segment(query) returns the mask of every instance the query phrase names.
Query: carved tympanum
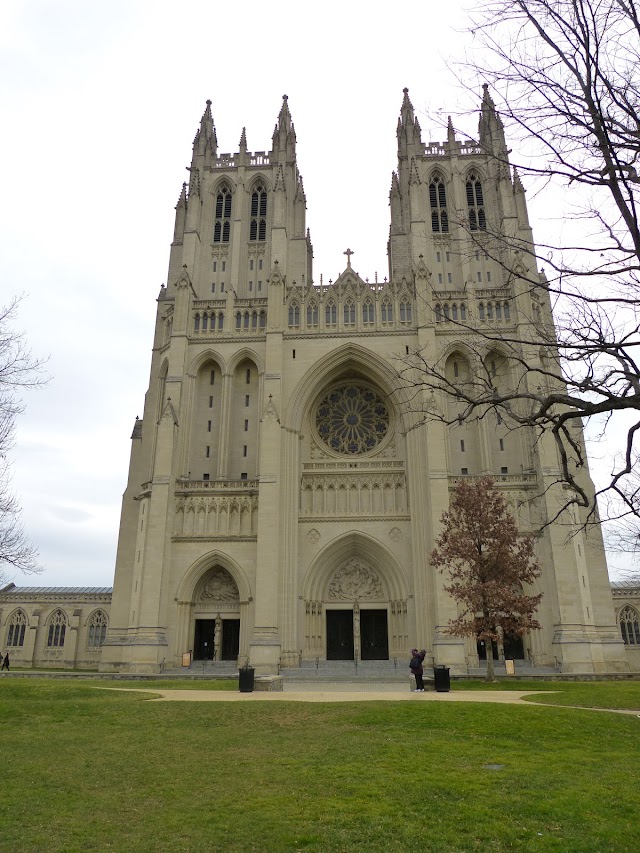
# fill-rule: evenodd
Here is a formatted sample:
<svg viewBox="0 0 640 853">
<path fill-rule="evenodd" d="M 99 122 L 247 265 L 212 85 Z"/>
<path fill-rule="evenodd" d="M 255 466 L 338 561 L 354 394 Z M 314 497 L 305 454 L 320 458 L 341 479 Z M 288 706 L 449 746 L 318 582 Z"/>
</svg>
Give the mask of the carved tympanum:
<svg viewBox="0 0 640 853">
<path fill-rule="evenodd" d="M 225 569 L 220 569 L 206 579 L 200 595 L 201 600 L 206 602 L 215 601 L 222 601 L 226 602 L 239 600 L 239 593 L 236 583 Z"/>
<path fill-rule="evenodd" d="M 361 560 L 353 557 L 337 570 L 329 586 L 329 599 L 354 601 L 361 600 L 381 600 L 385 598 L 383 587 L 378 576 L 374 570 Z"/>
</svg>

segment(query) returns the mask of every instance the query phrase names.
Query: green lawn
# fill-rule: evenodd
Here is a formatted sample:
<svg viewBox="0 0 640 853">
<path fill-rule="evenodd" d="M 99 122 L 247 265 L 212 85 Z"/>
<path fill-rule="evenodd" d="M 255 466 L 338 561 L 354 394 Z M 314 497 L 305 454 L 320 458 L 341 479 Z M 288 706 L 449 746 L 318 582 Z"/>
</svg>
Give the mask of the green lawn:
<svg viewBox="0 0 640 853">
<path fill-rule="evenodd" d="M 640 721 L 638 717 L 556 707 L 479 705 L 429 702 L 305 703 L 153 703 L 134 689 L 150 685 L 136 682 L 131 692 L 94 690 L 89 682 L 58 682 L 54 680 L 0 679 L 0 852 L 132 851 L 202 853 L 213 851 L 473 851 L 617 851 L 639 850 L 638 795 L 640 776 Z M 580 704 L 575 697 L 602 705 L 609 698 L 619 707 L 640 707 L 640 685 L 623 683 L 530 685 L 521 683 L 513 689 L 552 689 L 569 704 Z"/>
</svg>

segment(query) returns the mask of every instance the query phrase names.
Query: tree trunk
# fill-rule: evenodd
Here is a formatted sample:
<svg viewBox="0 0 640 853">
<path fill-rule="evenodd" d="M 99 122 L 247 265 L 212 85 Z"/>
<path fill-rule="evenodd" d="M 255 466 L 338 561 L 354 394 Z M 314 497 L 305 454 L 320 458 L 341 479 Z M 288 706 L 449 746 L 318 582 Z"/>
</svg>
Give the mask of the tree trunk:
<svg viewBox="0 0 640 853">
<path fill-rule="evenodd" d="M 485 640 L 485 645 L 487 653 L 487 671 L 485 679 L 486 682 L 497 682 L 497 678 L 495 676 L 493 653 L 493 640 Z"/>
</svg>

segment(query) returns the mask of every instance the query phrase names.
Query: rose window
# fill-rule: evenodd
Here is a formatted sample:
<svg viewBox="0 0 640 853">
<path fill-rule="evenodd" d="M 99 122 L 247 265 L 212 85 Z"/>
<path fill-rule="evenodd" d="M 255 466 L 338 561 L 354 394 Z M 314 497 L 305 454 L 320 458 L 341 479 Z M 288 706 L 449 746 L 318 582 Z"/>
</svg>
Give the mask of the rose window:
<svg viewBox="0 0 640 853">
<path fill-rule="evenodd" d="M 349 384 L 330 391 L 319 404 L 316 415 L 316 427 L 321 440 L 332 450 L 339 453 L 352 455 L 373 451 L 387 435 L 389 430 L 389 411 L 383 399 L 371 389 L 365 386 Z"/>
</svg>

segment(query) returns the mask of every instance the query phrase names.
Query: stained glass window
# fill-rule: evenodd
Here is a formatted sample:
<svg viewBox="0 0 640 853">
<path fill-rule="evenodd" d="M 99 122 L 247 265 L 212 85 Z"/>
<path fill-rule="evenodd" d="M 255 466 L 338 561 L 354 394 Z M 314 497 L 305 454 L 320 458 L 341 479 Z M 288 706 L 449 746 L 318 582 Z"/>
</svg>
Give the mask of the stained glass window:
<svg viewBox="0 0 640 853">
<path fill-rule="evenodd" d="M 330 449 L 343 454 L 352 455 L 370 452 L 376 448 L 389 432 L 389 413 L 386 402 L 374 391 L 369 387 L 353 384 L 348 384 L 331 390 L 318 406 L 316 417 L 316 425 L 320 438 Z"/>
</svg>

